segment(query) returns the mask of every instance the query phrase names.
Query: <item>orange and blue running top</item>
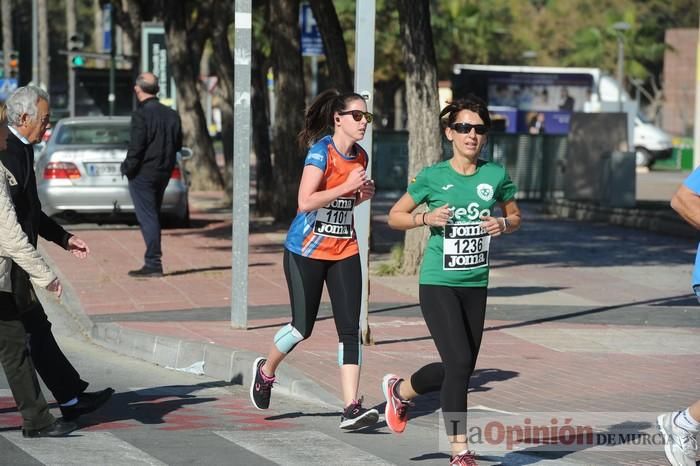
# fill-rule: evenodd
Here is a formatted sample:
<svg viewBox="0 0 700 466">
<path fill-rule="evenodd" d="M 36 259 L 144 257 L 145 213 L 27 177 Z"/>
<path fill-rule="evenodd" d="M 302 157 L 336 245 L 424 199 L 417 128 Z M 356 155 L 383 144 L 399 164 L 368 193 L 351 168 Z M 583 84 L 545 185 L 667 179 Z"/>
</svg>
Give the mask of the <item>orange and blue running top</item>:
<svg viewBox="0 0 700 466">
<path fill-rule="evenodd" d="M 359 253 L 354 226 L 353 210 L 356 202 L 355 192 L 350 192 L 336 199 L 326 206 L 310 212 L 298 212 L 289 229 L 284 247 L 294 254 L 321 260 L 340 260 Z M 312 165 L 322 170 L 324 175 L 318 190 L 322 191 L 336 187 L 345 182 L 350 172 L 358 167 L 367 168 L 368 154 L 356 143 L 353 148 L 354 156 L 343 155 L 335 146 L 331 136 L 325 136 L 310 148 L 303 165 Z"/>
</svg>

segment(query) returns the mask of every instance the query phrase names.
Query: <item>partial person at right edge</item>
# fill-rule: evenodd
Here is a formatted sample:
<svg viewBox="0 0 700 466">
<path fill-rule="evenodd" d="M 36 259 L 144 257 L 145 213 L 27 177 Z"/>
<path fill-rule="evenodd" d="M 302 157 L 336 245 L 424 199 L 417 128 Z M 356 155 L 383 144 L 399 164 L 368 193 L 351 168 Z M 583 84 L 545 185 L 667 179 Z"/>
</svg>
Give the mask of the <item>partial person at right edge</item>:
<svg viewBox="0 0 700 466">
<path fill-rule="evenodd" d="M 664 437 L 665 443 L 665 454 L 670 464 L 674 466 L 695 466 L 698 448 L 697 436 L 700 431 L 700 399 L 687 408 L 662 414 L 657 417 L 657 427 Z M 696 229 L 700 230 L 700 168 L 696 168 L 686 179 L 677 191 L 671 201 L 671 206 L 685 221 Z M 691 286 L 698 300 L 700 301 L 700 245 L 699 243 L 691 281 Z"/>
<path fill-rule="evenodd" d="M 17 88 L 7 99 L 6 106 L 10 131 L 7 138 L 7 150 L 0 153 L 0 161 L 16 181 L 9 189 L 20 226 L 29 239 L 32 246 L 36 248 L 39 236 L 58 245 L 80 259 L 85 259 L 89 253 L 88 245 L 80 238 L 66 231 L 41 210 L 34 170 L 34 152 L 33 145 L 40 141 L 49 123 L 49 95 L 35 85 Z M 27 273 L 13 264 L 12 271 L 12 293 L 0 293 L 0 297 L 7 314 L 15 313 L 29 335 L 30 352 L 37 371 L 59 405 L 65 420 L 72 420 L 96 410 L 110 399 L 114 390 L 109 388 L 96 392 L 87 392 L 88 382 L 84 381 L 66 357 L 56 341 L 51 329 L 51 323 L 35 293 Z"/>
<path fill-rule="evenodd" d="M 149 72 L 143 72 L 137 77 L 134 87 L 134 92 L 138 101 L 138 109 L 132 113 L 130 142 L 126 157 L 121 166 L 121 173 L 128 178 L 129 191 L 133 201 L 136 215 L 146 246 L 143 268 L 127 272 L 130 277 L 163 277 L 160 214 L 164 193 L 177 160 L 177 152 L 182 149 L 182 134 L 180 118 L 176 111 L 160 103 L 157 97 L 159 89 L 157 76 Z"/>
</svg>

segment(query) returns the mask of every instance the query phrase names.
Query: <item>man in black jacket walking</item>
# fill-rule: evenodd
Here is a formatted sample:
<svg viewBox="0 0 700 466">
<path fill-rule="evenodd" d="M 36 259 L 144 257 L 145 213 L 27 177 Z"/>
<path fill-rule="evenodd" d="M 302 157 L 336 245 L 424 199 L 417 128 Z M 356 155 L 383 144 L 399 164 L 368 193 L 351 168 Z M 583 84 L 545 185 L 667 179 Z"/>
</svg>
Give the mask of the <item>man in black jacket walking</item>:
<svg viewBox="0 0 700 466">
<path fill-rule="evenodd" d="M 137 110 L 132 114 L 130 143 L 126 158 L 121 166 L 121 173 L 129 179 L 129 189 L 134 205 L 135 211 L 146 246 L 143 268 L 127 273 L 133 277 L 159 277 L 163 276 L 161 241 L 161 228 L 159 216 L 164 193 L 176 162 L 177 153 L 182 147 L 182 133 L 179 115 L 175 111 L 159 102 L 156 96 L 159 91 L 158 80 L 156 76 L 148 71 L 139 75 L 135 82 L 134 91 L 139 102 Z"/>
<path fill-rule="evenodd" d="M 9 127 L 6 152 L 0 152 L 0 160 L 17 182 L 10 186 L 10 192 L 20 226 L 35 248 L 39 236 L 60 246 L 79 258 L 85 258 L 89 252 L 88 246 L 82 239 L 67 232 L 52 219 L 42 212 L 35 179 L 33 145 L 40 141 L 49 123 L 49 98 L 46 92 L 36 86 L 26 86 L 17 89 L 7 98 L 6 105 Z M 12 293 L 0 293 L 0 301 L 5 319 L 19 318 L 29 336 L 30 353 L 37 371 L 59 404 L 64 419 L 71 420 L 97 409 L 111 397 L 114 390 L 110 388 L 97 392 L 85 392 L 88 383 L 84 381 L 62 352 L 51 331 L 51 324 L 29 281 L 26 273 L 13 263 L 12 272 Z"/>
</svg>

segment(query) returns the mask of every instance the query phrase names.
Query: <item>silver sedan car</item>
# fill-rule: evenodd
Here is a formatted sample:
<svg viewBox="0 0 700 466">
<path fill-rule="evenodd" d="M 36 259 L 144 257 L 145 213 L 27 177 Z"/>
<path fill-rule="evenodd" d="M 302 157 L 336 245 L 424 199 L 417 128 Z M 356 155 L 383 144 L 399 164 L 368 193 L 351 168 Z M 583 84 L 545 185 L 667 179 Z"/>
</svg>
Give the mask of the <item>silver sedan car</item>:
<svg viewBox="0 0 700 466">
<path fill-rule="evenodd" d="M 42 204 L 42 209 L 48 216 L 56 216 L 69 221 L 79 216 L 118 218 L 125 214 L 133 218 L 134 207 L 128 188 L 128 180 L 120 174 L 120 165 L 126 156 L 130 135 L 130 117 L 78 117 L 59 120 L 52 132 L 51 136 L 38 158 L 35 165 L 39 196 Z M 187 174 L 182 165 L 181 161 L 191 156 L 191 150 L 183 147 L 165 192 L 161 212 L 162 220 L 165 226 L 186 227 L 189 223 L 188 184 Z"/>
</svg>

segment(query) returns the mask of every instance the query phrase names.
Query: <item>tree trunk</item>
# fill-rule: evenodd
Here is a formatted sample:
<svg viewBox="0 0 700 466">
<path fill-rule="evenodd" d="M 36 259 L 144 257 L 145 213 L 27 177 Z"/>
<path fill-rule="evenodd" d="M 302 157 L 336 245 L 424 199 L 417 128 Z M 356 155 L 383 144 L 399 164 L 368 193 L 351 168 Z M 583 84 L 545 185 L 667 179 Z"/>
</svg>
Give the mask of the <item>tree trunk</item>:
<svg viewBox="0 0 700 466">
<path fill-rule="evenodd" d="M 93 52 L 102 52 L 104 49 L 104 38 L 102 14 L 102 8 L 99 0 L 93 0 L 93 22 L 92 45 Z M 95 67 L 102 68 L 110 65 L 107 61 L 100 59 L 95 59 Z M 115 40 L 115 35 L 113 35 L 113 40 Z"/>
<path fill-rule="evenodd" d="M 183 0 L 167 2 L 167 7 L 163 9 L 168 58 L 171 65 L 174 78 L 176 84 L 178 107 L 182 122 L 185 144 L 193 149 L 193 155 L 190 164 L 192 175 L 192 190 L 217 190 L 223 188 L 223 180 L 216 163 L 214 150 L 211 139 L 208 133 L 204 112 L 200 102 L 197 87 L 197 78 L 194 71 L 187 33 L 186 22 L 187 14 Z"/>
<path fill-rule="evenodd" d="M 323 41 L 327 67 L 329 75 L 330 86 L 337 88 L 341 93 L 353 92 L 353 83 L 353 74 L 349 66 L 347 52 L 342 29 L 334 6 L 332 0 L 310 0 L 310 4 Z"/>
<path fill-rule="evenodd" d="M 37 7 L 37 14 L 39 34 L 38 50 L 39 56 L 39 67 L 38 85 L 48 91 L 50 83 L 49 80 L 50 71 L 49 66 L 49 44 L 48 9 L 47 0 L 38 0 Z"/>
<path fill-rule="evenodd" d="M 430 23 L 430 15 L 429 0 L 398 0 L 397 4 L 404 47 L 404 58 L 406 69 L 406 94 L 409 138 L 408 142 L 409 152 L 408 177 L 409 181 L 424 167 L 435 163 L 441 159 L 441 139 L 439 121 L 439 108 L 437 82 L 437 67 Z M 404 247 L 402 270 L 407 274 L 415 274 L 419 267 L 428 234 L 428 228 L 419 228 L 407 231 Z"/>
<path fill-rule="evenodd" d="M 274 183 L 269 134 L 269 121 L 266 76 L 268 66 L 261 50 L 253 46 L 252 69 L 252 94 L 251 99 L 252 113 L 253 147 L 256 157 L 256 210 L 258 215 L 267 215 L 273 213 L 273 203 Z"/>
<path fill-rule="evenodd" d="M 124 53 L 132 57 L 131 61 L 135 79 L 141 64 L 141 23 L 149 17 L 144 14 L 144 10 L 143 6 L 139 0 L 111 0 L 113 14 L 115 23 L 121 28 L 126 38 L 124 42 L 125 46 Z"/>
<path fill-rule="evenodd" d="M 304 151 L 298 147 L 296 138 L 303 126 L 305 99 L 302 61 L 300 53 L 299 0 L 280 0 L 271 11 L 271 44 L 275 73 L 275 94 L 276 98 L 275 115 L 275 125 L 273 139 L 275 189 L 274 218 L 279 221 L 287 221 L 292 218 L 297 208 L 297 195 L 304 155 Z"/>
<path fill-rule="evenodd" d="M 221 133 L 225 164 L 225 172 L 226 176 L 224 180 L 227 201 L 232 202 L 233 180 L 232 175 L 233 171 L 234 151 L 234 110 L 233 106 L 234 94 L 234 65 L 233 56 L 228 38 L 228 29 L 233 20 L 232 12 L 227 9 L 224 11 L 213 9 L 211 37 L 213 52 L 213 59 L 218 79 L 218 84 L 220 96 L 219 103 L 221 114 L 221 122 L 222 126 Z"/>
<path fill-rule="evenodd" d="M 2 49 L 4 57 L 4 74 L 5 78 L 10 78 L 10 59 L 9 61 L 10 54 L 13 48 L 13 36 L 12 13 L 12 0 L 1 0 L 0 4 L 2 17 L 2 31 L 3 45 Z"/>
</svg>

